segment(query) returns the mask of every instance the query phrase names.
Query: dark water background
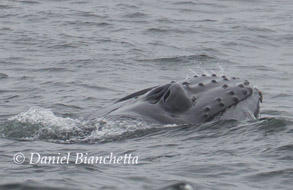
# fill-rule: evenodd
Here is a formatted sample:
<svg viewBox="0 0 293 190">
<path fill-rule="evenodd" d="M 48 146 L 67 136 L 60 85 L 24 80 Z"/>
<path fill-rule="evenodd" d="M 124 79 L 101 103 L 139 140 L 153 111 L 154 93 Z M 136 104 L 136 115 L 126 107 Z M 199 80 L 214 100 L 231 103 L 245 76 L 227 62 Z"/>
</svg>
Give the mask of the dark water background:
<svg viewBox="0 0 293 190">
<path fill-rule="evenodd" d="M 209 0 L 181 1 L 177 0 L 147 1 L 127 0 L 123 1 L 65 0 L 0 0 L 0 154 L 0 189 L 187 189 L 293 189 L 293 119 L 292 115 L 293 59 L 293 2 L 289 0 L 277 1 L 255 0 L 244 1 L 238 0 Z M 220 121 L 197 126 L 159 126 L 131 121 L 120 121 L 101 119 L 93 125 L 86 124 L 82 119 L 91 113 L 111 104 L 115 100 L 140 89 L 176 80 L 181 80 L 192 73 L 190 70 L 200 73 L 219 69 L 218 64 L 222 67 L 226 76 L 235 76 L 249 80 L 263 92 L 264 102 L 261 106 L 261 119 L 254 121 Z M 71 152 L 86 152 L 93 155 L 105 155 L 112 152 L 118 155 L 129 153 L 139 156 L 139 165 L 74 165 L 30 165 L 27 161 L 21 165 L 16 165 L 13 161 L 13 155 L 20 151 L 27 157 L 31 151 L 46 155 Z M 103 131 L 97 130 L 100 125 L 105 126 Z"/>
</svg>

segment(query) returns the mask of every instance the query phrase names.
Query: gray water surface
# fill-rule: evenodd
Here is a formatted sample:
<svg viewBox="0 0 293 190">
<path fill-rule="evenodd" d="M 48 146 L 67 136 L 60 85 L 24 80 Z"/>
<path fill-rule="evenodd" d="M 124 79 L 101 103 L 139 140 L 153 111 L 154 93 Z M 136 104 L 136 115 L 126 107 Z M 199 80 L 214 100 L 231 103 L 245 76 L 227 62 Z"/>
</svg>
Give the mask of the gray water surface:
<svg viewBox="0 0 293 190">
<path fill-rule="evenodd" d="M 276 1 L 253 0 L 247 1 L 236 0 L 156 1 L 126 1 L 32 0 L 1 0 L 0 5 L 0 78 L 0 189 L 179 189 L 224 189 L 293 189 L 293 119 L 292 115 L 293 59 L 293 2 L 288 0 Z M 221 67 L 226 76 L 236 76 L 249 81 L 263 92 L 264 101 L 261 105 L 261 118 L 253 121 L 220 121 L 208 123 L 198 126 L 187 125 L 181 126 L 160 126 L 138 121 L 97 119 L 95 124 L 89 124 L 82 118 L 109 105 L 119 98 L 141 89 L 183 79 L 195 73 L 221 73 Z M 29 164 L 28 158 L 31 152 L 37 152 L 43 155 L 53 155 L 71 153 L 88 153 L 92 155 L 107 155 L 112 152 L 117 155 L 131 154 L 140 157 L 137 165 L 74 164 L 72 160 L 69 164 Z M 13 162 L 13 155 L 21 151 L 27 158 L 23 164 L 18 165 Z"/>
</svg>

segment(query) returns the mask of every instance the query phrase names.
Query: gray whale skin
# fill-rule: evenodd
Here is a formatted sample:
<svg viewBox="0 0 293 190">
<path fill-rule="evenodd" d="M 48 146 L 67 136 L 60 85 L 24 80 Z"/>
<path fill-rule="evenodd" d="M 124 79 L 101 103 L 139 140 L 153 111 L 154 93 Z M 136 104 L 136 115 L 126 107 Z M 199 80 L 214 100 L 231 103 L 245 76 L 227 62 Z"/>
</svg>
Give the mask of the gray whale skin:
<svg viewBox="0 0 293 190">
<path fill-rule="evenodd" d="M 167 84 L 149 88 L 133 93 L 116 101 L 113 105 L 109 107 L 107 111 L 103 116 L 127 116 L 133 118 L 143 118 L 147 121 L 155 123 L 166 124 L 198 124 L 213 120 L 216 116 L 221 115 L 231 108 L 235 107 L 242 102 L 242 104 L 246 104 L 245 101 L 251 97 L 255 99 L 252 106 L 247 106 L 257 119 L 259 113 L 259 105 L 262 100 L 262 94 L 258 89 L 250 85 L 248 81 L 233 77 L 229 78 L 222 76 L 219 77 L 214 74 L 210 76 L 204 74 L 200 76 L 193 76 L 193 78 L 178 82 L 173 81 Z"/>
</svg>

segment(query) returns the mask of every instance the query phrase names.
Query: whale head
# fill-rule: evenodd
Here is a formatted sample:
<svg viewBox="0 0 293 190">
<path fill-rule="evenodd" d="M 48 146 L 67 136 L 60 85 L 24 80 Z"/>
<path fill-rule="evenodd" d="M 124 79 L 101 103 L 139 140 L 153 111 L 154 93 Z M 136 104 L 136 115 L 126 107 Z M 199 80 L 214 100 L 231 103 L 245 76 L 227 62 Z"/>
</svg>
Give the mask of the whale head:
<svg viewBox="0 0 293 190">
<path fill-rule="evenodd" d="M 259 113 L 259 104 L 262 100 L 262 96 L 258 89 L 250 85 L 248 81 L 234 77 L 230 78 L 224 76 L 218 77 L 214 74 L 210 76 L 203 75 L 194 77 L 183 81 L 177 82 L 172 81 L 170 83 L 140 91 L 119 100 L 118 102 L 120 102 L 128 100 L 129 102 L 109 113 L 111 115 L 120 114 L 133 115 L 137 115 L 145 117 L 155 122 L 166 124 L 197 124 L 213 120 L 217 116 L 221 115 L 231 108 L 236 107 L 239 103 L 246 105 L 245 102 L 251 99 L 256 100 L 250 105 L 246 107 L 256 118 Z"/>
</svg>

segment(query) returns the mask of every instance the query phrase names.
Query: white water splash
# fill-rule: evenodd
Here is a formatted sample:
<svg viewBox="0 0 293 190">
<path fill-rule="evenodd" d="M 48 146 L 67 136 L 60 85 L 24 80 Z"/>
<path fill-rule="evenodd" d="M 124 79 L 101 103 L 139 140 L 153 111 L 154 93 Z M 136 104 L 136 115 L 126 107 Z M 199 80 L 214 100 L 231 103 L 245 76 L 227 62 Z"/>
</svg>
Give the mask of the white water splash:
<svg viewBox="0 0 293 190">
<path fill-rule="evenodd" d="M 89 125 L 93 125 L 95 126 L 95 130 L 93 130 L 89 136 L 85 139 L 90 141 L 92 140 L 104 138 L 109 138 L 121 135 L 126 132 L 133 132 L 138 130 L 142 130 L 154 128 L 157 126 L 158 128 L 158 125 L 152 124 L 137 120 L 125 118 L 96 118 L 96 119 L 89 121 Z"/>
<path fill-rule="evenodd" d="M 40 125 L 50 127 L 59 128 L 65 130 L 69 130 L 75 128 L 79 128 L 77 127 L 81 125 L 81 121 L 77 119 L 68 118 L 64 118 L 55 116 L 53 112 L 47 109 L 42 108 L 38 107 L 33 107 L 28 110 L 29 111 L 23 112 L 15 116 L 8 118 L 8 121 L 17 121 L 21 123 L 29 123 L 35 125 L 39 124 Z"/>
<path fill-rule="evenodd" d="M 197 65 L 195 68 L 189 68 L 189 72 L 191 73 L 191 77 L 188 73 L 185 79 L 189 79 L 193 77 L 194 75 L 201 76 L 199 75 L 204 74 L 208 76 L 213 75 L 211 74 L 216 74 L 218 76 L 223 76 L 224 74 L 224 70 L 222 66 L 217 62 L 216 64 L 216 68 L 215 69 L 213 65 L 213 68 L 209 69 L 208 70 L 202 62 L 198 64 Z"/>
<path fill-rule="evenodd" d="M 137 119 L 121 117 L 113 118 L 96 118 L 92 120 L 83 120 L 68 118 L 58 117 L 50 110 L 38 107 L 33 107 L 26 111 L 21 113 L 8 119 L 7 125 L 5 125 L 8 134 L 4 134 L 4 136 L 29 140 L 46 140 L 56 142 L 82 142 L 97 141 L 119 136 L 127 132 L 132 132 L 159 127 L 172 127 L 169 125 L 164 126 L 156 124 L 151 124 Z"/>
</svg>

